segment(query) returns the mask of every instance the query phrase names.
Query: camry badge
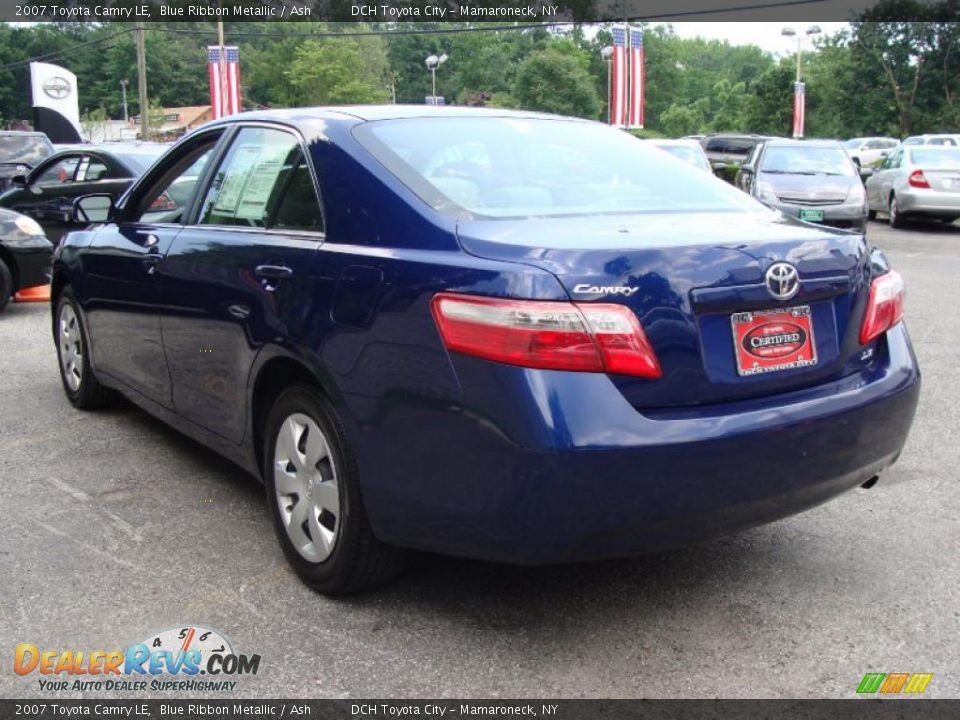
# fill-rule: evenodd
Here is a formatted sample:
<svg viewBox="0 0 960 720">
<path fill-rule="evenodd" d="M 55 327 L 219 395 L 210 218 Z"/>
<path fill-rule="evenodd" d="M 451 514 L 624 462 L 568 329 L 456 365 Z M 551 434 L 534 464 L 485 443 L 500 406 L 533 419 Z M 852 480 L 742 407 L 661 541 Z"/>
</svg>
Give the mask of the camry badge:
<svg viewBox="0 0 960 720">
<path fill-rule="evenodd" d="M 774 262 L 767 270 L 765 276 L 766 287 L 773 298 L 783 301 L 792 298 L 799 291 L 799 276 L 796 267 L 786 262 Z"/>
<path fill-rule="evenodd" d="M 630 297 L 640 289 L 636 287 L 622 286 L 597 286 L 583 283 L 577 285 L 573 288 L 573 292 L 579 294 L 602 295 L 622 295 L 626 297 Z"/>
</svg>

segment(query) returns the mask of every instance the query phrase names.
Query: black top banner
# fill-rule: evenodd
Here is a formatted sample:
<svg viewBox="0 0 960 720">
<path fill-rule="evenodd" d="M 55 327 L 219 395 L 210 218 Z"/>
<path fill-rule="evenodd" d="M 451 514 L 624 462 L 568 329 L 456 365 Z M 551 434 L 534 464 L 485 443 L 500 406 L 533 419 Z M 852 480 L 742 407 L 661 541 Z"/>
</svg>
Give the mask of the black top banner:
<svg viewBox="0 0 960 720">
<path fill-rule="evenodd" d="M 577 22 L 717 20 L 722 21 L 852 21 L 876 4 L 875 0 L 453 0 L 33 0 L 0 0 L 0 20 L 24 22 L 98 22 L 131 21 L 154 22 L 240 21 L 396 23 L 400 22 L 459 23 L 568 23 Z M 947 20 L 948 2 L 893 3 L 888 9 L 900 20 Z"/>
</svg>

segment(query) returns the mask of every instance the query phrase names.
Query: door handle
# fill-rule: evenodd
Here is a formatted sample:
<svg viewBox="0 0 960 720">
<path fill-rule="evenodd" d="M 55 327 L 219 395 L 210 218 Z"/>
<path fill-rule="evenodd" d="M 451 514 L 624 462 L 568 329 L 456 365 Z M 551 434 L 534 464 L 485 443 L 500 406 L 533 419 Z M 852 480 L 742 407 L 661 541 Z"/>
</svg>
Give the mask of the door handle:
<svg viewBox="0 0 960 720">
<path fill-rule="evenodd" d="M 153 275 L 156 271 L 157 267 L 162 259 L 162 256 L 155 252 L 151 252 L 142 259 L 144 265 L 147 273 Z"/>
<path fill-rule="evenodd" d="M 293 274 L 293 270 L 287 266 L 281 265 L 266 265 L 257 265 L 253 274 L 259 279 L 280 280 L 290 278 Z"/>
</svg>

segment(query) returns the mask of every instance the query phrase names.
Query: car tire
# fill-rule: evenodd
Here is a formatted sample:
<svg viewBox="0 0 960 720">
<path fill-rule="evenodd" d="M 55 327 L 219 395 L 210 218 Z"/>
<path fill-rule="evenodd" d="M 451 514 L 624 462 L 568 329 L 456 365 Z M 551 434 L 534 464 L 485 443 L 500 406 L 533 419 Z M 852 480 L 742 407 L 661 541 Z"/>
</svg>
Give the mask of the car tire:
<svg viewBox="0 0 960 720">
<path fill-rule="evenodd" d="M 868 210 L 868 212 L 867 217 L 869 221 L 875 221 L 877 216 L 877 211 L 873 210 Z"/>
<path fill-rule="evenodd" d="M 899 210 L 899 206 L 895 195 L 891 195 L 888 209 L 889 223 L 892 228 L 904 228 L 904 223 L 903 217 Z"/>
<path fill-rule="evenodd" d="M 952 216 L 950 217 L 944 217 L 940 219 L 943 223 L 949 225 L 955 222 L 960 216 Z"/>
<path fill-rule="evenodd" d="M 285 557 L 303 581 L 320 592 L 331 595 L 354 593 L 384 584 L 398 575 L 403 565 L 403 551 L 380 542 L 372 532 L 362 501 L 354 455 L 339 418 L 319 391 L 310 385 L 295 385 L 282 392 L 272 406 L 265 425 L 262 473 L 274 527 Z"/>
<path fill-rule="evenodd" d="M 0 313 L 6 307 L 13 295 L 13 279 L 11 271 L 3 259 L 0 259 Z"/>
<path fill-rule="evenodd" d="M 90 361 L 90 351 L 89 344 L 82 321 L 82 311 L 71 290 L 67 287 L 59 296 L 53 318 L 55 340 L 62 384 L 66 395 L 71 404 L 79 409 L 88 410 L 96 409 L 108 404 L 115 396 L 111 390 L 101 385 L 95 376 Z"/>
</svg>

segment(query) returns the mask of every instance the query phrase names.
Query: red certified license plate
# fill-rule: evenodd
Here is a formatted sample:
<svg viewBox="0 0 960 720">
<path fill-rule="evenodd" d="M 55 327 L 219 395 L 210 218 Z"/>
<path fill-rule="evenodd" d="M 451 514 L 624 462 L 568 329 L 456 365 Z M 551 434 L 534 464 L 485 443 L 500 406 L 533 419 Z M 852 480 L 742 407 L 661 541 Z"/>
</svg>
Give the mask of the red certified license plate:
<svg viewBox="0 0 960 720">
<path fill-rule="evenodd" d="M 747 376 L 815 365 L 817 360 L 810 310 L 809 305 L 790 308 L 751 312 L 736 313 L 731 315 L 738 375 Z"/>
</svg>

